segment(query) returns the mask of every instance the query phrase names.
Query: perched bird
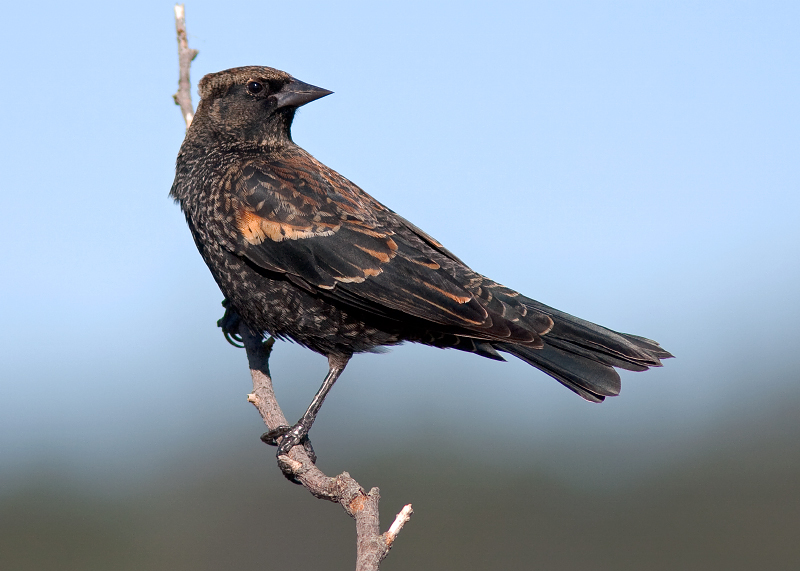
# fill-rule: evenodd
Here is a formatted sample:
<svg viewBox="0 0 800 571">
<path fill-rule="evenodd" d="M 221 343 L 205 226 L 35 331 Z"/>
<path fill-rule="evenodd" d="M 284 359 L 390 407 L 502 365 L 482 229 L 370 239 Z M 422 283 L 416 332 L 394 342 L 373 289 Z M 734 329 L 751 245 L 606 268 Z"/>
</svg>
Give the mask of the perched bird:
<svg viewBox="0 0 800 571">
<path fill-rule="evenodd" d="M 200 102 L 179 153 L 171 195 L 181 206 L 197 247 L 232 309 L 253 332 L 288 338 L 329 358 L 329 372 L 305 416 L 293 427 L 281 427 L 276 434 L 280 455 L 304 440 L 325 397 L 353 354 L 408 341 L 469 352 L 492 359 L 504 360 L 500 353 L 511 354 L 543 371 L 585 399 L 597 403 L 620 392 L 620 378 L 614 367 L 641 372 L 672 355 L 647 338 L 612 331 L 542 304 L 473 271 L 435 239 L 367 194 L 361 188 L 320 162 L 293 142 L 290 129 L 297 108 L 331 93 L 272 68 L 251 66 L 206 75 L 199 84 Z"/>
</svg>

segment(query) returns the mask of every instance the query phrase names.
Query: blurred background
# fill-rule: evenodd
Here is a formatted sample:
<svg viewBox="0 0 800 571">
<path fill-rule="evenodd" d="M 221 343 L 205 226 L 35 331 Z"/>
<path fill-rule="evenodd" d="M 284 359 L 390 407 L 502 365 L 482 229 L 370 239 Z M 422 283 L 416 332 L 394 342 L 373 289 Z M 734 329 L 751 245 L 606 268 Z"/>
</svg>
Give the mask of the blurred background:
<svg viewBox="0 0 800 571">
<path fill-rule="evenodd" d="M 381 486 L 383 526 L 409 501 L 415 510 L 383 569 L 800 569 L 800 221 L 800 35 L 800 5 L 793 2 L 342 2 L 190 2 L 186 6 L 190 45 L 201 51 L 192 68 L 193 85 L 206 73 L 241 65 L 270 65 L 336 93 L 299 111 L 293 138 L 317 157 L 440 240 L 477 270 L 547 304 L 606 326 L 656 339 L 678 357 L 645 374 L 623 373 L 622 396 L 592 406 L 521 361 L 503 363 L 412 345 L 354 359 L 326 403 L 311 435 L 326 474 L 347 470 L 364 486 Z M 0 568 L 10 570 L 351 568 L 355 552 L 353 523 L 337 508 L 284 481 L 260 436 L 264 425 L 245 397 L 251 387 L 244 353 L 227 344 L 216 326 L 222 297 L 193 245 L 179 208 L 167 197 L 185 124 L 171 97 L 177 87 L 177 51 L 171 2 L 57 2 L 7 5 L 0 27 L 4 66 L 0 254 L 3 263 L 0 380 Z M 271 359 L 277 394 L 290 420 L 301 414 L 327 371 L 325 359 L 287 343 L 278 343 Z"/>
</svg>

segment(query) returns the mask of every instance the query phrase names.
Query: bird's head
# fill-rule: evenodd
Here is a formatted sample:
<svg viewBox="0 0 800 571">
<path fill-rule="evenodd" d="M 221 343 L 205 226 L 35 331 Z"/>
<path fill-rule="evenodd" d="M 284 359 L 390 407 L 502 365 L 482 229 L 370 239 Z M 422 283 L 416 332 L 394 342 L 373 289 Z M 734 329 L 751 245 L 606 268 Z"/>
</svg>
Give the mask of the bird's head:
<svg viewBox="0 0 800 571">
<path fill-rule="evenodd" d="M 279 147 L 291 142 L 290 128 L 296 109 L 305 104 L 325 96 L 333 92 L 303 82 L 282 71 L 268 67 L 246 66 L 206 75 L 199 83 L 200 102 L 189 130 L 214 138 Z"/>
</svg>

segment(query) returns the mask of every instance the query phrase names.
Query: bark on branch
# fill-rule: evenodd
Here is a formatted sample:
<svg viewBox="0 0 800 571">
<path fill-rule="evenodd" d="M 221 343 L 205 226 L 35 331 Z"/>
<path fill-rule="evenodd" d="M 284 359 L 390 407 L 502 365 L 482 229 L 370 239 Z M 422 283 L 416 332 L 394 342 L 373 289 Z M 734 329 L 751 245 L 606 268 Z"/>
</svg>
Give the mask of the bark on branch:
<svg viewBox="0 0 800 571">
<path fill-rule="evenodd" d="M 340 504 L 347 514 L 356 519 L 357 551 L 356 571 L 377 571 L 381 562 L 387 555 L 398 534 L 413 512 L 411 504 L 406 505 L 398 514 L 387 532 L 380 534 L 379 521 L 379 490 L 376 486 L 367 493 L 346 471 L 335 477 L 328 477 L 316 467 L 303 446 L 299 445 L 277 459 L 279 467 L 287 478 L 304 486 L 313 496 Z M 269 368 L 269 359 L 274 339 L 264 341 L 262 336 L 251 332 L 244 323 L 239 322 L 239 335 L 245 348 L 253 383 L 253 393 L 248 395 L 248 401 L 255 405 L 268 430 L 289 424 L 281 410 L 274 393 Z M 188 47 L 185 19 L 184 6 L 179 4 L 174 7 L 179 51 L 179 91 L 172 97 L 180 107 L 188 128 L 191 123 L 194 111 L 191 99 L 189 71 L 192 62 L 198 52 Z"/>
<path fill-rule="evenodd" d="M 177 37 L 178 42 L 179 64 L 179 89 L 173 96 L 175 103 L 180 106 L 187 128 L 189 127 L 193 118 L 194 111 L 191 97 L 190 70 L 191 63 L 199 52 L 188 47 L 188 42 L 185 21 L 185 14 L 184 5 L 180 4 L 176 4 L 174 8 Z"/>
</svg>

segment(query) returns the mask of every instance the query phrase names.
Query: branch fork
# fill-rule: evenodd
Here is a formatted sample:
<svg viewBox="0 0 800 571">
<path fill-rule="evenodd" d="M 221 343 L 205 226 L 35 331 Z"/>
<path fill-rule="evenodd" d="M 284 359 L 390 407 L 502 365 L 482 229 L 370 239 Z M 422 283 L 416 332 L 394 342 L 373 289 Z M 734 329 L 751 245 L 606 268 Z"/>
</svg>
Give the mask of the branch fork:
<svg viewBox="0 0 800 571">
<path fill-rule="evenodd" d="M 305 487 L 313 496 L 340 504 L 347 514 L 355 519 L 357 535 L 357 571 L 377 571 L 380 563 L 387 555 L 397 536 L 413 512 L 411 504 L 406 505 L 398 514 L 387 532 L 381 534 L 379 528 L 379 508 L 380 492 L 376 486 L 367 493 L 349 473 L 344 472 L 335 477 L 329 477 L 317 468 L 302 445 L 297 445 L 286 455 L 277 456 L 278 465 L 287 478 Z M 247 400 L 256 407 L 268 430 L 277 426 L 288 425 L 275 397 L 268 363 L 274 339 L 263 341 L 261 336 L 252 333 L 244 324 L 239 324 L 239 336 L 246 351 L 253 384 L 253 392 L 247 395 Z"/>
</svg>

